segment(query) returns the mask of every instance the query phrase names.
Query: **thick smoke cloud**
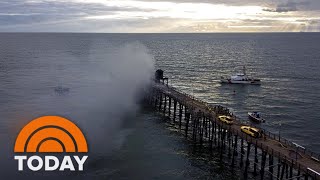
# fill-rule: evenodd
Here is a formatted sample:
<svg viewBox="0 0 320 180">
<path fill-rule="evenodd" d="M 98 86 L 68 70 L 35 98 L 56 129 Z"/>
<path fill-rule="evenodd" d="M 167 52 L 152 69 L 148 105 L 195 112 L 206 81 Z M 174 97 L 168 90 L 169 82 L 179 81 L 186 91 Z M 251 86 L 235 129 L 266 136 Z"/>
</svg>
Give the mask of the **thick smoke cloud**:
<svg viewBox="0 0 320 180">
<path fill-rule="evenodd" d="M 106 61 L 100 64 L 102 72 L 93 73 L 92 77 L 87 77 L 93 81 L 98 79 L 102 80 L 101 87 L 96 88 L 92 88 L 93 92 L 88 91 L 96 97 L 96 105 L 92 111 L 95 112 L 84 113 L 82 117 L 86 117 L 83 121 L 85 130 L 87 131 L 88 136 L 92 153 L 105 153 L 121 144 L 123 135 L 120 130 L 120 125 L 121 127 L 124 118 L 132 118 L 130 113 L 135 113 L 138 109 L 137 101 L 141 98 L 141 92 L 149 83 L 154 71 L 154 58 L 149 54 L 147 49 L 141 43 L 133 43 L 131 44 L 127 44 L 121 48 L 117 48 L 111 51 L 107 52 L 105 57 Z M 90 114 L 90 118 L 85 116 L 86 114 Z M 84 94 L 88 93 L 87 91 L 82 93 Z"/>
</svg>

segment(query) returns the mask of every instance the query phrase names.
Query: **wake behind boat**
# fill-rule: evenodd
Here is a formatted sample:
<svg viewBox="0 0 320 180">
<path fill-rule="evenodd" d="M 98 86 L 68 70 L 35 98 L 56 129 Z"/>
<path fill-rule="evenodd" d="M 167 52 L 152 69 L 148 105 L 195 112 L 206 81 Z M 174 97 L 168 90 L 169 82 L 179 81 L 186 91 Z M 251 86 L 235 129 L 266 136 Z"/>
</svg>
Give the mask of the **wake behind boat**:
<svg viewBox="0 0 320 180">
<path fill-rule="evenodd" d="M 221 77 L 221 83 L 236 84 L 245 84 L 260 85 L 261 83 L 260 79 L 251 78 L 247 76 L 246 71 L 245 65 L 243 68 L 243 73 L 239 73 L 230 77 L 230 78 Z"/>
</svg>

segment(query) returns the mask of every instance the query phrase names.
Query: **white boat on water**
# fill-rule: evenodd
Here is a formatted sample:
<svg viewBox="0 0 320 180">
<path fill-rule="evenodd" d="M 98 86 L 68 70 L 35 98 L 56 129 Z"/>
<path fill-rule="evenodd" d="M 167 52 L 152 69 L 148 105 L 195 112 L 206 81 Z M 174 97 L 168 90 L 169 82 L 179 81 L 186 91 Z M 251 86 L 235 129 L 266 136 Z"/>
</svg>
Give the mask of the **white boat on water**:
<svg viewBox="0 0 320 180">
<path fill-rule="evenodd" d="M 261 83 L 260 79 L 256 79 L 254 78 L 248 77 L 246 73 L 246 69 L 244 65 L 243 70 L 243 72 L 241 73 L 239 73 L 235 75 L 233 75 L 229 78 L 221 77 L 221 83 L 236 84 L 245 84 L 260 85 Z"/>
<path fill-rule="evenodd" d="M 262 118 L 260 113 L 258 112 L 248 112 L 249 119 L 255 122 L 260 123 L 262 122 L 263 123 L 266 121 Z"/>
</svg>

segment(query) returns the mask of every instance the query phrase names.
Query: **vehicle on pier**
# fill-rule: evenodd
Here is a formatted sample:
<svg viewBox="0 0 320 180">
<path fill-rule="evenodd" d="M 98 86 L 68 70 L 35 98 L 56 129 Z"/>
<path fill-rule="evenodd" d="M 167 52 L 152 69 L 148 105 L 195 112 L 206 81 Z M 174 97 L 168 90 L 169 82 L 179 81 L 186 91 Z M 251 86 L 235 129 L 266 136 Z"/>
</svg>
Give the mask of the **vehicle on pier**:
<svg viewBox="0 0 320 180">
<path fill-rule="evenodd" d="M 233 119 L 229 116 L 224 115 L 220 115 L 219 117 L 218 115 L 218 118 L 220 121 L 229 125 L 232 125 L 233 123 Z"/>
<path fill-rule="evenodd" d="M 264 123 L 265 121 L 261 116 L 260 112 L 248 112 L 249 119 L 255 122 L 260 123 Z"/>
<path fill-rule="evenodd" d="M 252 137 L 257 138 L 262 137 L 262 134 L 260 130 L 256 128 L 248 126 L 241 126 L 241 131 L 251 136 Z"/>
<path fill-rule="evenodd" d="M 223 77 L 222 75 L 221 79 L 221 83 L 234 84 L 244 84 L 259 85 L 261 84 L 261 80 L 259 79 L 252 78 L 247 76 L 246 71 L 246 69 L 244 65 L 243 67 L 243 72 L 241 73 L 239 73 L 235 75 L 233 75 L 229 78 Z"/>
</svg>

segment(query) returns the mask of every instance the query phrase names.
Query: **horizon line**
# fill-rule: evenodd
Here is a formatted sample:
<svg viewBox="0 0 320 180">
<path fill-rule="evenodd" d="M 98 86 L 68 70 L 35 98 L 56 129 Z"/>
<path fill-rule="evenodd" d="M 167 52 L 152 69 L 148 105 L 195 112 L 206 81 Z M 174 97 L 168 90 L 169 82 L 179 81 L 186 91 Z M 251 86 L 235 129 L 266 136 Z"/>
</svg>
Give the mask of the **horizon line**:
<svg viewBox="0 0 320 180">
<path fill-rule="evenodd" d="M 305 31 L 299 32 L 289 32 L 291 31 L 285 32 L 280 32 L 276 31 L 272 32 L 249 32 L 251 31 L 245 32 L 204 32 L 73 32 L 69 31 L 63 32 L 38 31 L 22 32 L 7 32 L 5 31 L 1 32 L 0 30 L 0 33 L 13 33 L 11 34 L 18 33 L 31 33 L 29 34 L 36 33 L 42 33 L 63 34 L 241 34 L 239 33 L 248 34 L 254 34 L 252 33 L 261 34 L 265 34 L 288 33 L 293 33 L 291 34 L 300 33 L 320 33 L 320 31 L 318 32 L 307 32 L 309 31 L 303 32 Z"/>
</svg>

